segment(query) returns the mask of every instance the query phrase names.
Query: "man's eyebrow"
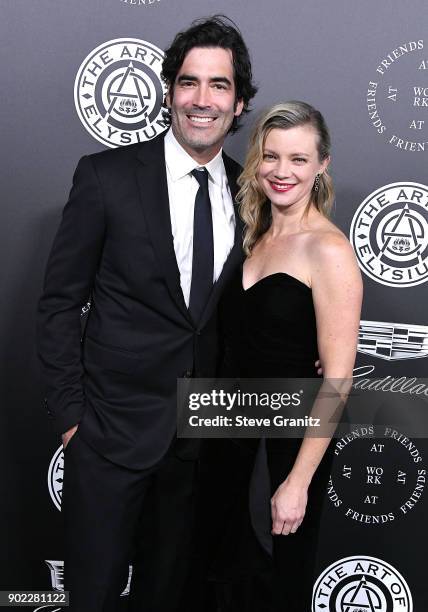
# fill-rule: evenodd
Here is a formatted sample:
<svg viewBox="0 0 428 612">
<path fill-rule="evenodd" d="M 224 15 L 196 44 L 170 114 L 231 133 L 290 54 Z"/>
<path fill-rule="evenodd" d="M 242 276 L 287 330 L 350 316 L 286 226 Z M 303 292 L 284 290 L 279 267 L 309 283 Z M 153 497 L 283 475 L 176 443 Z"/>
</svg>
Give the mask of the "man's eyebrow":
<svg viewBox="0 0 428 612">
<path fill-rule="evenodd" d="M 183 74 L 178 77 L 178 82 L 185 81 L 196 81 L 198 80 L 197 77 L 196 77 L 192 75 Z"/>
<path fill-rule="evenodd" d="M 224 83 L 230 86 L 232 85 L 231 81 L 227 77 L 221 76 L 214 76 L 209 79 L 210 82 L 219 83 Z M 178 82 L 187 81 L 197 82 L 199 80 L 196 76 L 188 74 L 182 74 L 177 78 Z"/>
<path fill-rule="evenodd" d="M 210 78 L 210 81 L 213 82 L 220 83 L 224 83 L 230 85 L 232 85 L 231 81 L 226 77 L 216 76 L 218 77 L 214 77 Z"/>
</svg>

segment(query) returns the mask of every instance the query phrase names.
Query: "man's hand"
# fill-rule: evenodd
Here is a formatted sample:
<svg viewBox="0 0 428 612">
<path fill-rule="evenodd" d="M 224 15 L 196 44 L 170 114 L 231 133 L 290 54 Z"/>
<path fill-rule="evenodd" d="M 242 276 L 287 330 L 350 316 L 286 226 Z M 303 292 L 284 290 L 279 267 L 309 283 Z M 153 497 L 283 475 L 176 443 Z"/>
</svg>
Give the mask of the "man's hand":
<svg viewBox="0 0 428 612">
<path fill-rule="evenodd" d="M 317 360 L 315 363 L 315 368 L 317 369 L 317 373 L 318 375 L 322 375 L 323 373 L 322 365 L 320 360 Z"/>
<path fill-rule="evenodd" d="M 70 429 L 63 434 L 62 435 L 62 439 L 63 449 L 65 450 L 69 442 L 77 430 L 79 425 L 75 425 Z"/>
</svg>

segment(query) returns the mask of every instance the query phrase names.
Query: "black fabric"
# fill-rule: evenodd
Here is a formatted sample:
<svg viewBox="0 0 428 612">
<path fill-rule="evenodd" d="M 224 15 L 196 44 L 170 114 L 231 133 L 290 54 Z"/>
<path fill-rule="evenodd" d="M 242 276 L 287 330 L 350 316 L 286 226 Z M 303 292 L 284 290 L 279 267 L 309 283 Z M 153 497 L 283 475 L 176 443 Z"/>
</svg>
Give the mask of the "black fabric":
<svg viewBox="0 0 428 612">
<path fill-rule="evenodd" d="M 298 377 L 316 377 L 314 364 L 318 356 L 316 322 L 311 290 L 304 283 L 285 273 L 272 274 L 260 280 L 245 291 L 242 286 L 241 273 L 238 271 L 230 283 L 221 302 L 222 321 L 226 354 L 222 368 L 224 375 L 253 378 Z"/>
<path fill-rule="evenodd" d="M 241 223 L 236 219 L 235 243 L 212 290 L 201 318 L 193 322 L 183 297 L 172 237 L 164 151 L 164 137 L 82 158 L 77 167 L 70 196 L 48 260 L 43 293 L 38 310 L 38 347 L 47 388 L 46 405 L 58 434 L 80 424 L 65 451 L 65 477 L 62 509 L 66 520 L 65 583 L 70 588 L 75 612 L 118 612 L 134 541 L 140 542 L 134 558 L 133 591 L 130 598 L 131 609 L 149 612 L 175 611 L 187 567 L 195 461 L 199 451 L 198 440 L 176 440 L 176 399 L 177 377 L 214 376 L 218 360 L 217 304 L 225 283 L 242 260 Z M 223 154 L 232 199 L 236 196 L 239 166 Z M 91 294 L 91 307 L 82 339 L 80 320 L 81 309 Z"/>
<path fill-rule="evenodd" d="M 65 451 L 65 471 L 63 491 L 63 513 L 65 529 L 65 588 L 70 591 L 70 612 L 117 612 L 125 609 L 131 612 L 178 612 L 189 562 L 189 545 L 193 517 L 194 487 L 196 463 L 177 459 L 173 446 L 159 465 L 146 470 L 134 470 L 116 465 L 100 455 L 83 440 L 76 431 Z M 128 581 L 128 570 L 130 563 L 133 567 L 130 596 L 124 598 L 120 596 Z"/>
<path fill-rule="evenodd" d="M 241 234 L 242 228 L 238 216 L 236 221 L 235 244 L 211 293 L 203 314 L 197 323 L 192 320 L 182 294 L 171 229 L 163 135 L 148 142 L 106 151 L 82 158 L 77 167 L 71 192 L 48 260 L 43 294 L 39 302 L 38 323 L 38 347 L 47 388 L 47 407 L 59 434 L 79 423 L 80 436 L 104 456 L 118 464 L 132 468 L 144 469 L 156 464 L 165 454 L 176 432 L 176 380 L 184 376 L 210 377 L 215 374 L 218 357 L 217 303 L 227 280 L 242 260 Z M 224 155 L 224 162 L 232 197 L 236 195 L 239 166 Z M 93 298 L 84 337 L 81 343 L 80 313 L 90 294 Z M 189 455 L 189 445 L 184 445 L 185 453 Z"/>
<path fill-rule="evenodd" d="M 271 588 L 269 577 L 271 562 L 255 536 L 249 512 L 249 485 L 259 440 L 248 440 L 249 444 L 242 446 L 236 440 L 224 439 L 206 439 L 202 441 L 199 460 L 198 481 L 195 509 L 195 521 L 192 568 L 188 580 L 186 596 L 187 607 L 185 612 L 248 612 L 252 611 L 267 612 L 261 597 L 265 599 Z M 248 600 L 250 582 L 253 588 Z M 247 607 L 250 600 L 253 607 Z"/>
<path fill-rule="evenodd" d="M 238 271 L 229 284 L 220 305 L 220 318 L 224 339 L 224 357 L 220 375 L 226 377 L 257 378 L 316 377 L 314 364 L 318 356 L 316 323 L 311 289 L 299 280 L 283 272 L 267 276 L 245 291 L 242 285 L 242 271 Z M 218 580 L 225 580 L 218 558 L 220 550 L 224 560 L 233 560 L 232 564 L 226 563 L 224 567 L 231 569 L 228 577 L 231 591 L 237 591 L 232 583 L 243 579 L 246 572 L 255 585 L 262 568 L 258 548 L 247 541 L 257 536 L 248 533 L 249 518 L 248 499 L 250 466 L 255 456 L 257 440 L 203 440 L 201 460 L 207 463 L 205 469 L 207 474 L 221 455 L 220 465 L 228 465 L 230 469 L 222 471 L 223 487 L 230 494 L 229 507 L 224 511 L 226 501 L 217 502 L 206 486 L 204 505 L 216 505 L 223 522 L 216 534 L 211 536 L 213 556 Z M 273 537 L 273 586 L 269 591 L 270 601 L 260 603 L 275 612 L 310 612 L 311 598 L 320 516 L 332 458 L 332 444 L 328 450 L 310 485 L 308 503 L 304 520 L 296 534 Z M 272 495 L 285 479 L 292 467 L 301 443 L 300 439 L 278 439 L 266 439 L 268 463 Z M 242 533 L 246 533 L 247 542 L 237 551 Z M 215 515 L 215 508 L 210 508 L 211 516 Z M 265 529 L 270 532 L 271 523 Z"/>
<path fill-rule="evenodd" d="M 273 552 L 274 574 L 272 596 L 272 612 L 310 612 L 313 585 L 316 578 L 315 574 L 318 538 L 322 508 L 325 496 L 333 455 L 333 447 L 330 445 L 311 482 L 308 492 L 308 501 L 303 522 L 295 534 L 273 536 Z M 274 445 L 267 444 L 268 465 L 271 482 L 271 495 L 273 495 L 292 468 L 298 449 L 298 445 L 294 446 L 294 440 L 282 441 L 281 449 L 278 440 L 267 440 Z M 291 442 L 289 449 L 284 442 Z"/>
<path fill-rule="evenodd" d="M 192 273 L 189 308 L 193 320 L 197 323 L 200 319 L 206 305 L 212 289 L 214 264 L 214 253 L 213 228 L 211 206 L 208 187 L 208 173 L 206 169 L 191 171 L 199 185 L 195 200 L 194 213 L 193 244 Z"/>
</svg>

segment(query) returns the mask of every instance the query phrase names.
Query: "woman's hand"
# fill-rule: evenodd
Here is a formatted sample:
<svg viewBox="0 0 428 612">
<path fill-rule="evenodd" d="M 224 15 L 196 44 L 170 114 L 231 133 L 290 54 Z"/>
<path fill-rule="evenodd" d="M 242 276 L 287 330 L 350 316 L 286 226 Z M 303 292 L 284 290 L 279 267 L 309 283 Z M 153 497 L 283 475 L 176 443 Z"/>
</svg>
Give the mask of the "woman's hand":
<svg viewBox="0 0 428 612">
<path fill-rule="evenodd" d="M 288 535 L 297 531 L 303 520 L 306 511 L 308 487 L 288 477 L 277 489 L 271 500 L 272 530 L 272 535 Z"/>
<path fill-rule="evenodd" d="M 78 428 L 78 425 L 74 426 L 64 433 L 62 435 L 63 450 L 65 450 L 65 449 Z"/>
</svg>

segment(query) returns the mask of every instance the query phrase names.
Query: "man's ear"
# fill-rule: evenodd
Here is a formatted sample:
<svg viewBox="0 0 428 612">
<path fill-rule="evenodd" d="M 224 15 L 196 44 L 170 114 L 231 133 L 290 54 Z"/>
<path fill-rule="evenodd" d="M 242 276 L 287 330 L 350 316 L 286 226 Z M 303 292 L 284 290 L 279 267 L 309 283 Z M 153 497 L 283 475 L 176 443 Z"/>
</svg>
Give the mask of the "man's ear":
<svg viewBox="0 0 428 612">
<path fill-rule="evenodd" d="M 235 106 L 234 115 L 237 117 L 241 115 L 244 106 L 244 102 L 242 98 L 238 100 L 237 101 Z"/>
<path fill-rule="evenodd" d="M 167 93 L 166 93 L 164 101 L 165 101 L 165 105 L 170 109 L 171 107 L 172 97 L 171 93 L 171 89 L 168 89 Z"/>
</svg>

